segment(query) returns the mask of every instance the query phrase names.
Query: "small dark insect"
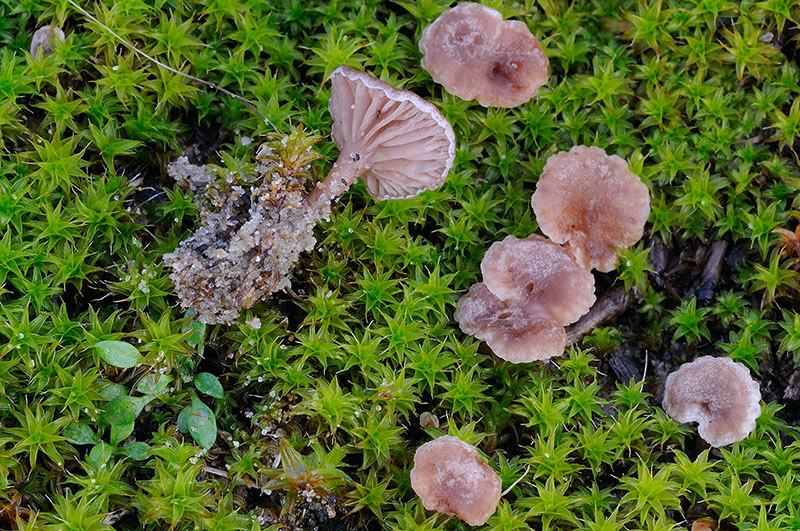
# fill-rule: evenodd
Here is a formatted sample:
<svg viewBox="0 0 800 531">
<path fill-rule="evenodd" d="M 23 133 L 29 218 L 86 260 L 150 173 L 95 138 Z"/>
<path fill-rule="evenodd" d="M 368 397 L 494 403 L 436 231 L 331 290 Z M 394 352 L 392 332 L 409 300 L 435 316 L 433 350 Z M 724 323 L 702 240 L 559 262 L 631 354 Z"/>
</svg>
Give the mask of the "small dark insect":
<svg viewBox="0 0 800 531">
<path fill-rule="evenodd" d="M 360 155 L 356 153 L 352 155 L 352 158 L 353 162 L 356 162 L 360 160 Z"/>
</svg>

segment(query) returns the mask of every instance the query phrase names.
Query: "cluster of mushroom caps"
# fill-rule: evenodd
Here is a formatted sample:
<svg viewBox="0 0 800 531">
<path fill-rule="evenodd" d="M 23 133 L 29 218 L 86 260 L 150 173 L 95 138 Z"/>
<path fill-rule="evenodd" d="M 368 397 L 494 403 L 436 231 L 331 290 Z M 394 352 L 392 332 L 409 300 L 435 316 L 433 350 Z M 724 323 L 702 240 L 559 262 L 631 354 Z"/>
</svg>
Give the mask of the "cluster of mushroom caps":
<svg viewBox="0 0 800 531">
<path fill-rule="evenodd" d="M 197 308 L 203 323 L 232 322 L 241 310 L 286 285 L 286 275 L 302 251 L 314 248 L 314 224 L 330 214 L 330 205 L 360 177 L 371 195 L 379 200 L 407 198 L 442 185 L 456 156 L 453 128 L 434 106 L 411 92 L 399 90 L 363 72 L 342 65 L 331 74 L 332 90 L 329 107 L 333 120 L 332 136 L 341 153 L 329 174 L 307 195 L 277 191 L 290 200 L 293 215 L 287 217 L 285 207 L 272 212 L 273 199 L 250 197 L 244 224 L 233 218 L 225 220 L 235 235 L 222 237 L 218 227 L 200 227 L 209 238 L 194 237 L 181 245 L 181 259 L 169 262 L 182 304 Z M 594 147 L 578 146 L 549 158 L 531 202 L 545 238 L 534 235 L 521 239 L 510 237 L 491 246 L 481 264 L 483 279 L 459 301 L 456 317 L 463 331 L 486 341 L 499 357 L 515 363 L 547 359 L 565 351 L 565 326 L 587 312 L 595 300 L 592 268 L 605 272 L 616 267 L 616 247 L 627 246 L 641 238 L 649 210 L 649 192 L 621 158 Z M 499 12 L 476 3 L 463 3 L 447 11 L 424 30 L 420 44 L 423 67 L 451 94 L 489 106 L 513 107 L 528 101 L 546 81 L 548 61 L 536 39 L 522 22 L 504 21 Z M 681 422 L 699 421 L 701 435 L 712 445 L 728 444 L 752 432 L 758 412 L 758 384 L 752 381 L 746 368 L 729 360 L 706 357 L 686 365 L 668 378 L 664 406 L 668 413 Z M 454 515 L 471 525 L 483 525 L 494 512 L 502 494 L 500 479 L 472 446 L 455 437 L 445 436 L 424 444 L 416 452 L 410 479 L 425 508 Z M 209 304 L 206 293 L 223 290 Z M 739 391 L 728 393 L 732 381 Z M 252 279 L 275 279 L 267 284 Z M 745 422 L 737 424 L 744 409 Z"/>
<path fill-rule="evenodd" d="M 515 363 L 543 360 L 562 354 L 566 345 L 565 327 L 588 312 L 595 300 L 592 268 L 605 273 L 617 267 L 617 248 L 632 245 L 642 237 L 649 210 L 649 191 L 623 159 L 595 147 L 577 146 L 548 158 L 531 202 L 541 230 L 548 238 L 532 235 L 521 239 L 511 236 L 491 245 L 481 263 L 483 281 L 476 284 L 459 301 L 455 317 L 463 331 L 485 341 L 499 358 Z M 523 23 L 503 20 L 498 12 L 479 4 L 465 3 L 445 12 L 424 31 L 419 45 L 424 55 L 422 66 L 450 93 L 465 99 L 477 99 L 482 105 L 512 107 L 528 101 L 547 80 L 547 60 L 537 42 Z M 745 366 L 730 359 L 704 356 L 668 375 L 663 405 L 668 414 L 680 422 L 699 422 L 699 435 L 715 448 L 741 440 L 753 431 L 760 409 L 760 389 Z M 471 525 L 483 525 L 495 511 L 502 495 L 500 478 L 481 458 L 474 447 L 455 437 L 443 436 L 422 445 L 416 452 L 410 481 L 426 509 L 454 515 Z M 504 45 L 504 34 L 515 44 Z"/>
<path fill-rule="evenodd" d="M 485 254 L 481 264 L 483 282 L 473 285 L 468 294 L 460 299 L 455 316 L 463 331 L 485 341 L 497 356 L 514 363 L 542 360 L 562 354 L 566 345 L 565 326 L 577 320 L 589 310 L 595 301 L 593 269 L 605 272 L 612 270 L 617 262 L 616 248 L 631 245 L 641 238 L 649 212 L 649 193 L 647 187 L 629 169 L 625 161 L 596 147 L 576 146 L 569 151 L 556 154 L 548 159 L 531 202 L 541 230 L 549 239 L 534 235 L 521 239 L 511 236 L 493 244 Z"/>
</svg>

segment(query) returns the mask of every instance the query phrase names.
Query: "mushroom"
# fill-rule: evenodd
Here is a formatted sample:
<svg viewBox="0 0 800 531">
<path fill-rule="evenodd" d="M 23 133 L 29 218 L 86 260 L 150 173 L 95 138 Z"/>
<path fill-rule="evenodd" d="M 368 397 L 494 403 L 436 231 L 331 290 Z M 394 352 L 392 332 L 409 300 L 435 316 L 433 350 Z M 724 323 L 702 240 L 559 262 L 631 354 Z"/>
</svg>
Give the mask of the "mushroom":
<svg viewBox="0 0 800 531">
<path fill-rule="evenodd" d="M 496 355 L 515 364 L 546 359 L 563 353 L 566 344 L 565 325 L 574 322 L 590 309 L 595 300 L 593 276 L 572 258 L 568 251 L 556 243 L 535 235 L 523 239 L 509 236 L 502 241 L 493 243 L 485 254 L 481 264 L 484 282 L 473 285 L 468 293 L 459 300 L 455 318 L 459 323 L 462 331 L 485 341 Z"/>
<path fill-rule="evenodd" d="M 615 247 L 630 246 L 642 237 L 645 223 L 649 214 L 649 191 L 639 178 L 630 171 L 625 160 L 615 155 L 608 155 L 598 147 L 576 146 L 567 152 L 561 152 L 548 159 L 531 200 L 534 211 L 542 232 L 557 243 L 567 243 L 577 259 L 588 268 L 594 268 L 602 272 L 611 271 L 616 266 L 617 258 Z"/>
<path fill-rule="evenodd" d="M 442 84 L 447 92 L 466 100 L 476 99 L 484 107 L 516 107 L 530 100 L 547 81 L 548 60 L 538 41 L 522 21 L 504 21 L 500 12 L 478 3 L 466 2 L 447 10 L 423 31 L 419 46 L 423 56 L 421 64 L 437 83 Z"/>
<path fill-rule="evenodd" d="M 341 153 L 328 176 L 316 186 L 308 198 L 308 204 L 328 204 L 351 186 L 361 176 L 369 193 L 378 200 L 407 198 L 415 196 L 423 191 L 440 187 L 453 164 L 455 153 L 455 136 L 450 124 L 433 105 L 411 92 L 399 90 L 369 75 L 346 66 L 340 66 L 331 74 L 332 88 L 329 110 L 333 118 L 332 136 Z"/>
<path fill-rule="evenodd" d="M 667 375 L 663 406 L 668 415 L 681 423 L 698 422 L 698 432 L 701 438 L 714 447 L 721 447 L 741 440 L 748 436 L 756 427 L 756 420 L 761 414 L 759 384 L 751 378 L 749 371 L 744 365 L 727 358 L 703 356 L 690 363 L 683 364 L 679 369 Z"/>
<path fill-rule="evenodd" d="M 63 42 L 65 39 L 65 33 L 57 26 L 44 25 L 35 31 L 33 35 L 30 50 L 31 55 L 38 60 L 54 52 L 54 44 L 57 40 Z"/>
<path fill-rule="evenodd" d="M 485 254 L 481 264 L 482 279 L 491 293 L 508 304 L 539 305 L 561 325 L 569 324 L 577 320 L 590 309 L 595 300 L 594 289 L 594 278 L 586 269 L 582 268 L 562 246 L 539 236 L 532 235 L 522 240 L 510 235 L 500 242 L 493 243 Z"/>
<path fill-rule="evenodd" d="M 458 302 L 455 318 L 458 322 L 462 331 L 484 341 L 498 357 L 513 363 L 521 363 L 547 359 L 563 352 L 566 345 L 565 328 L 539 307 L 509 306 L 491 293 L 484 283 L 476 283 Z"/>
<path fill-rule="evenodd" d="M 501 480 L 491 467 L 482 461 L 476 449 L 471 445 L 454 436 L 443 436 L 419 446 L 414 457 L 414 465 L 410 473 L 412 488 L 421 499 L 425 509 L 456 516 L 468 524 L 474 526 L 483 525 L 495 511 L 501 497 Z"/>
<path fill-rule="evenodd" d="M 260 149 L 257 156 L 256 174 L 234 184 L 234 174 L 226 174 L 222 180 L 207 167 L 192 166 L 184 157 L 171 166 L 170 172 L 183 187 L 191 187 L 201 209 L 201 227 L 174 251 L 164 256 L 182 304 L 196 309 L 203 323 L 230 323 L 237 318 L 241 310 L 290 285 L 289 273 L 301 252 L 313 249 L 315 244 L 314 229 L 317 222 L 330 216 L 331 202 L 361 176 L 369 192 L 378 199 L 407 198 L 442 184 L 454 161 L 456 141 L 451 126 L 435 107 L 412 93 L 396 89 L 364 73 L 342 65 L 332 73 L 333 87 L 329 107 L 334 120 L 332 136 L 342 152 L 330 173 L 307 195 L 305 186 L 311 162 L 317 158 L 306 135 L 299 130 L 282 138 L 275 138 Z"/>
</svg>

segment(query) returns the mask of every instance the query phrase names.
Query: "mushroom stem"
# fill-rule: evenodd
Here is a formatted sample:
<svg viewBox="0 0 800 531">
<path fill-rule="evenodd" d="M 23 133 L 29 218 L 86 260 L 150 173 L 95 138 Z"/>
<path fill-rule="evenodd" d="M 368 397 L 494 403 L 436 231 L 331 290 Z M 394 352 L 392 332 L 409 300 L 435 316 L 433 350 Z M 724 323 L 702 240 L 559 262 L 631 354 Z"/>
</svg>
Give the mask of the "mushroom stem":
<svg viewBox="0 0 800 531">
<path fill-rule="evenodd" d="M 360 158 L 357 154 L 349 153 L 343 150 L 325 179 L 319 182 L 309 195 L 305 201 L 308 206 L 314 208 L 323 208 L 328 205 L 350 187 L 358 178 L 362 171 L 362 166 Z"/>
</svg>

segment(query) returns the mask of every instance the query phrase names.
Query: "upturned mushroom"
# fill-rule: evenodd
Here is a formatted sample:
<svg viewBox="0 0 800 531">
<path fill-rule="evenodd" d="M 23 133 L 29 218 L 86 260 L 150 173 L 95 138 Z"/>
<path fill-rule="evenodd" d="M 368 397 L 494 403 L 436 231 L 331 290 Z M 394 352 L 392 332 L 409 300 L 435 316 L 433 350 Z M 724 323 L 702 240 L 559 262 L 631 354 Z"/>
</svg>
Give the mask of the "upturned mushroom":
<svg viewBox="0 0 800 531">
<path fill-rule="evenodd" d="M 446 11 L 424 30 L 418 45 L 423 55 L 421 64 L 437 83 L 442 84 L 447 92 L 466 100 L 476 99 L 484 107 L 516 107 L 530 100 L 547 81 L 548 60 L 538 41 L 522 21 L 504 21 L 499 11 L 477 3 L 465 2 Z"/>
<path fill-rule="evenodd" d="M 761 414 L 759 384 L 751 378 L 749 370 L 742 364 L 728 358 L 704 356 L 689 363 L 684 364 L 676 371 L 667 376 L 663 406 L 668 415 L 680 423 L 697 422 L 699 436 L 712 446 L 720 447 L 742 440 L 756 428 L 756 420 Z"/>
<path fill-rule="evenodd" d="M 301 252 L 312 249 L 316 242 L 313 232 L 316 223 L 330 215 L 331 203 L 361 176 L 370 194 L 379 200 L 411 197 L 442 184 L 452 166 L 455 154 L 455 137 L 450 125 L 434 106 L 412 93 L 396 89 L 364 73 L 342 65 L 331 76 L 333 86 L 329 107 L 334 120 L 332 135 L 341 152 L 331 172 L 307 195 L 305 188 L 310 163 L 318 157 L 299 133 L 289 135 L 277 142 L 265 144 L 258 153 L 257 176 L 235 185 L 231 174 L 220 180 L 208 167 L 195 167 L 184 160 L 172 165 L 171 172 L 182 185 L 192 187 L 202 208 L 201 226 L 194 235 L 164 257 L 182 304 L 196 309 L 203 323 L 231 323 L 246 308 L 289 285 L 288 274 Z"/>
<path fill-rule="evenodd" d="M 359 177 L 363 180 L 369 193 L 378 200 L 410 198 L 426 190 L 438 188 L 444 181 L 453 163 L 455 155 L 455 137 L 451 125 L 433 105 L 411 92 L 397 89 L 369 75 L 346 66 L 340 66 L 331 74 L 332 88 L 329 110 L 333 119 L 332 136 L 341 152 L 328 176 L 316 186 L 308 198 L 309 205 L 329 203 L 350 187 Z"/>
<path fill-rule="evenodd" d="M 548 159 L 531 200 L 534 211 L 542 232 L 557 243 L 567 244 L 578 260 L 588 268 L 604 272 L 610 271 L 616 267 L 617 260 L 616 247 L 630 246 L 641 238 L 650 209 L 648 189 L 640 179 L 630 171 L 625 160 L 615 155 L 608 155 L 598 147 L 576 146 L 567 152 L 561 152 Z"/>
<path fill-rule="evenodd" d="M 501 497 L 501 480 L 491 467 L 484 463 L 473 446 L 454 436 L 443 436 L 419 446 L 414 457 L 414 465 L 410 474 L 412 488 L 421 499 L 425 509 L 456 516 L 468 524 L 474 526 L 485 524 L 495 511 Z"/>
<path fill-rule="evenodd" d="M 533 235 L 523 239 L 510 236 L 493 244 L 485 254 L 481 264 L 483 282 L 474 285 L 458 302 L 455 318 L 463 331 L 485 341 L 497 356 L 513 363 L 519 363 L 545 359 L 562 354 L 566 344 L 564 326 L 575 321 L 590 309 L 595 300 L 593 275 L 583 267 L 561 246 L 547 239 Z"/>
</svg>

